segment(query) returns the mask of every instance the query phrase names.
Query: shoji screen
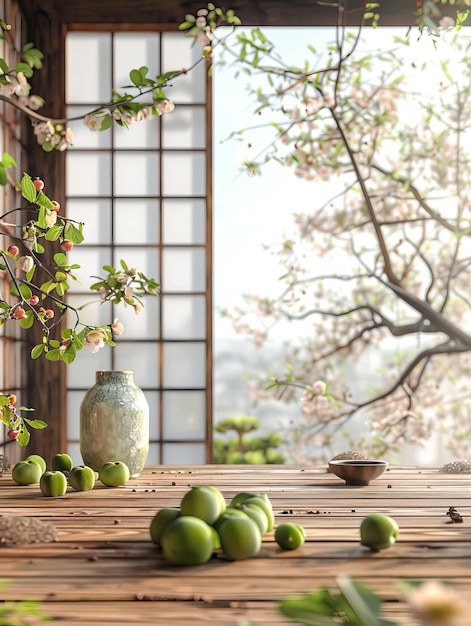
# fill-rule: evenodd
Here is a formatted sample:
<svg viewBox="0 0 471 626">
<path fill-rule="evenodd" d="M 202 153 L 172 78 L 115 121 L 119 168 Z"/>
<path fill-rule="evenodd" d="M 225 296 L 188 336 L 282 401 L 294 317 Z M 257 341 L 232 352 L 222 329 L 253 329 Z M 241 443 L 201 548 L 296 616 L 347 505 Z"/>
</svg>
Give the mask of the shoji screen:
<svg viewBox="0 0 471 626">
<path fill-rule="evenodd" d="M 207 67 L 201 65 L 179 79 L 165 93 L 175 104 L 174 111 L 157 118 L 133 124 L 129 130 L 117 127 L 104 132 L 89 131 L 83 123 L 74 124 L 75 142 L 66 158 L 67 186 L 67 216 L 84 222 L 85 242 L 70 252 L 70 260 L 81 264 L 80 283 L 74 283 L 68 302 L 78 307 L 88 300 L 86 289 L 101 274 L 103 264 L 118 265 L 121 258 L 161 283 L 161 297 L 146 299 L 144 310 L 137 316 L 132 309 L 114 308 L 111 304 L 88 306 L 83 311 L 84 319 L 91 324 L 109 323 L 118 317 L 126 329 L 114 348 L 106 347 L 94 355 L 84 349 L 68 370 L 68 450 L 79 462 L 79 406 L 85 390 L 94 383 L 96 370 L 132 370 L 136 382 L 144 391 L 150 404 L 151 448 L 148 463 L 203 463 L 210 460 L 211 428 L 210 342 L 211 328 L 210 277 L 210 209 L 207 197 L 209 157 L 207 151 Z M 68 31 L 66 42 L 66 95 L 68 116 L 74 116 L 90 110 L 109 100 L 112 89 L 130 84 L 129 70 L 147 65 L 153 77 L 166 71 L 190 67 L 201 54 L 182 34 L 175 32 L 92 32 Z"/>
</svg>

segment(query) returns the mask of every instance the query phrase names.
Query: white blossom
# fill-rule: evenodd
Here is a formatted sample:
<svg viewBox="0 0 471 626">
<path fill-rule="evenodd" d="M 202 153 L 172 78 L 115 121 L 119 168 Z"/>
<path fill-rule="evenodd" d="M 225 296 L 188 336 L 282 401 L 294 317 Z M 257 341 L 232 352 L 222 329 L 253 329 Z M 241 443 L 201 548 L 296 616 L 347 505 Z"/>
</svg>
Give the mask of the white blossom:
<svg viewBox="0 0 471 626">
<path fill-rule="evenodd" d="M 155 100 L 154 103 L 155 108 L 160 114 L 164 113 L 168 113 L 174 110 L 175 106 L 173 102 L 172 102 L 168 99 L 163 99 L 159 100 Z"/>
</svg>

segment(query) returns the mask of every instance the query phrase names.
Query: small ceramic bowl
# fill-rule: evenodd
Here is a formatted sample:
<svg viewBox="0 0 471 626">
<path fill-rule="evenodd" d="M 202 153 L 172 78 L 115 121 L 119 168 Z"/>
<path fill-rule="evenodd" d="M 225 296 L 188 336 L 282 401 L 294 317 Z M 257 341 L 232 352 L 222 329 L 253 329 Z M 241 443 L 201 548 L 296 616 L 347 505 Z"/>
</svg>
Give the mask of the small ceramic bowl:
<svg viewBox="0 0 471 626">
<path fill-rule="evenodd" d="M 329 463 L 329 469 L 340 478 L 344 480 L 347 485 L 363 486 L 368 485 L 370 481 L 381 475 L 385 470 L 388 465 L 388 461 L 372 459 L 343 459 L 341 460 L 331 460 Z"/>
</svg>

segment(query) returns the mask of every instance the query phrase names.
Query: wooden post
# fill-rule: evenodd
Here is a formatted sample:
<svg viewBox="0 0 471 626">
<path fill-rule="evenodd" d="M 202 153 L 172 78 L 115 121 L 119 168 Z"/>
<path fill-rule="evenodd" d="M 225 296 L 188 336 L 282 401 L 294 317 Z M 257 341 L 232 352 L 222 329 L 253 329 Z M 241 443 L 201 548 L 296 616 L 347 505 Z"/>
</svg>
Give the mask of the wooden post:
<svg viewBox="0 0 471 626">
<path fill-rule="evenodd" d="M 31 430 L 31 440 L 24 454 L 39 453 L 49 462 L 55 453 L 65 451 L 66 433 L 66 367 L 64 363 L 48 361 L 42 356 L 35 361 L 30 358 L 31 349 L 42 340 L 42 330 L 38 327 L 25 332 L 26 337 L 23 375 L 26 381 L 26 396 L 28 405 L 35 408 L 34 416 L 47 422 L 49 426 L 43 430 Z M 26 15 L 27 27 L 27 40 L 32 42 L 45 53 L 44 66 L 32 79 L 33 91 L 44 97 L 47 105 L 40 111 L 44 115 L 59 118 L 64 117 L 64 64 L 61 26 L 54 11 L 38 11 Z M 44 191 L 52 199 L 57 200 L 63 208 L 65 204 L 65 161 L 63 153 L 56 151 L 46 154 L 37 143 L 30 122 L 25 120 L 23 126 L 23 136 L 28 146 L 26 169 L 31 176 L 39 176 L 45 183 Z M 57 250 L 48 250 L 41 257 L 47 265 L 51 262 L 53 254 L 60 249 L 57 243 Z M 54 330 L 54 338 L 60 338 L 60 328 Z M 42 282 L 40 273 L 36 272 L 35 281 Z"/>
</svg>

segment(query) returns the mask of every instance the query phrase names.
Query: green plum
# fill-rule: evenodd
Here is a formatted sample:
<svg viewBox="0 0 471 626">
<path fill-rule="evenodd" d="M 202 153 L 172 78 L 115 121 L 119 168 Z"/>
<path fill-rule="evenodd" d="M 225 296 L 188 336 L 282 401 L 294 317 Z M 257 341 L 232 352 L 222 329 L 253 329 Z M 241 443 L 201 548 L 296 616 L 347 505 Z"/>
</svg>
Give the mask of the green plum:
<svg viewBox="0 0 471 626">
<path fill-rule="evenodd" d="M 226 507 L 224 499 L 222 495 L 217 489 L 204 486 L 194 487 L 183 496 L 181 503 L 181 516 L 192 516 L 204 520 L 207 524 L 212 525 L 220 516 L 224 511 Z"/>
<path fill-rule="evenodd" d="M 105 486 L 116 487 L 125 485 L 128 481 L 130 477 L 129 467 L 122 461 L 111 461 L 103 464 L 99 471 L 99 479 Z"/>
<path fill-rule="evenodd" d="M 222 522 L 229 516 L 241 516 L 243 517 L 248 515 L 241 508 L 237 507 L 227 507 L 225 510 L 212 525 L 217 530 Z"/>
<path fill-rule="evenodd" d="M 243 560 L 254 556 L 260 551 L 262 540 L 260 529 L 256 522 L 246 514 L 240 515 L 227 514 L 218 526 L 217 531 L 220 539 L 220 543 L 223 554 L 228 560 Z"/>
<path fill-rule="evenodd" d="M 68 454 L 64 453 L 58 453 L 52 458 L 51 465 L 52 470 L 56 471 L 57 470 L 65 472 L 70 472 L 73 466 L 73 460 Z"/>
<path fill-rule="evenodd" d="M 152 542 L 156 545 L 160 545 L 160 541 L 165 528 L 175 519 L 180 516 L 180 509 L 176 507 L 164 507 L 156 513 L 151 521 L 150 527 L 149 529 Z"/>
<path fill-rule="evenodd" d="M 375 552 L 392 546 L 396 541 L 399 535 L 399 527 L 395 520 L 388 516 L 380 513 L 372 513 L 362 520 L 360 528 L 360 538 L 361 544 L 368 547 Z"/>
<path fill-rule="evenodd" d="M 213 553 L 215 546 L 214 529 L 201 519 L 197 517 L 189 516 L 178 516 L 166 526 L 161 537 L 161 546 L 164 557 L 173 565 L 186 566 L 203 564 L 209 561 Z"/>
<path fill-rule="evenodd" d="M 43 474 L 45 472 L 47 468 L 45 459 L 41 456 L 36 454 L 32 454 L 27 456 L 24 460 L 28 461 L 31 460 L 37 462 L 40 466 Z"/>
<path fill-rule="evenodd" d="M 248 498 L 243 502 L 243 506 L 252 504 L 257 506 L 264 511 L 267 518 L 268 524 L 267 530 L 270 531 L 273 529 L 275 521 L 271 503 L 269 499 L 260 495 Z"/>
<path fill-rule="evenodd" d="M 38 484 L 43 473 L 40 465 L 35 460 L 23 460 L 16 463 L 12 470 L 12 479 L 19 485 L 25 485 Z"/>
<path fill-rule="evenodd" d="M 77 491 L 85 491 L 92 490 L 95 485 L 96 475 L 94 470 L 88 466 L 83 465 L 79 466 L 76 466 L 71 469 L 68 477 L 70 486 Z"/>
<path fill-rule="evenodd" d="M 268 517 L 265 511 L 259 506 L 255 503 L 248 503 L 240 506 L 240 510 L 250 517 L 256 522 L 259 527 L 262 536 L 268 531 L 269 523 Z"/>
<path fill-rule="evenodd" d="M 63 472 L 56 470 L 50 470 L 43 473 L 40 479 L 40 489 L 44 496 L 53 497 L 59 497 L 64 495 L 67 490 L 67 479 Z"/>
<path fill-rule="evenodd" d="M 302 526 L 293 522 L 285 522 L 278 525 L 275 530 L 274 537 L 280 547 L 285 550 L 294 550 L 302 546 L 305 541 L 305 532 Z"/>
</svg>

